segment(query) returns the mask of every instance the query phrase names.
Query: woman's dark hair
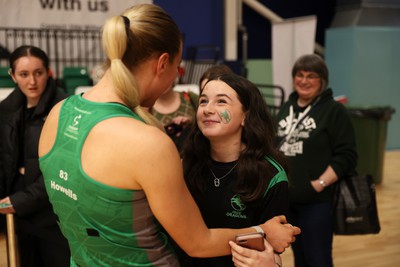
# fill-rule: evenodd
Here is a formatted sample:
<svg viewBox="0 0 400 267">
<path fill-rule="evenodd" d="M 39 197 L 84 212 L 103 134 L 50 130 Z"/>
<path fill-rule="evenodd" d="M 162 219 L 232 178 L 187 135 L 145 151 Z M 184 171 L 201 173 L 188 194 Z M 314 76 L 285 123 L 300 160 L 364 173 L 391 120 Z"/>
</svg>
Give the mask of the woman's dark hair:
<svg viewBox="0 0 400 267">
<path fill-rule="evenodd" d="M 31 56 L 38 58 L 42 60 L 43 64 L 47 71 L 49 70 L 49 59 L 47 55 L 44 51 L 37 47 L 29 45 L 24 45 L 15 49 L 11 54 L 9 58 L 9 65 L 11 69 L 11 72 L 14 73 L 16 61 L 20 58 L 22 57 Z"/>
<path fill-rule="evenodd" d="M 283 155 L 276 149 L 274 121 L 262 96 L 259 90 L 255 85 L 245 78 L 234 73 L 230 73 L 215 77 L 208 81 L 219 80 L 225 83 L 235 90 L 246 114 L 242 135 L 242 142 L 245 146 L 244 150 L 240 152 L 238 163 L 238 182 L 235 189 L 236 192 L 241 195 L 244 202 L 250 202 L 259 199 L 265 192 L 269 184 L 270 180 L 277 172 L 275 168 L 265 160 L 265 156 L 269 156 L 274 159 L 285 168 L 286 166 Z M 183 152 L 183 161 L 184 175 L 188 186 L 194 197 L 203 192 L 207 186 L 206 179 L 210 174 L 211 163 L 210 152 L 210 145 L 209 141 L 202 133 L 199 129 L 195 118 L 192 131 L 187 139 L 185 148 Z"/>
<path fill-rule="evenodd" d="M 210 67 L 204 72 L 199 81 L 199 86 L 200 90 L 202 89 L 201 87 L 202 81 L 206 79 L 209 80 L 213 78 L 213 77 L 217 77 L 227 73 L 233 73 L 233 70 L 228 66 L 224 64 L 221 64 L 217 65 Z"/>
<path fill-rule="evenodd" d="M 329 74 L 328 69 L 323 59 L 319 56 L 315 54 L 310 54 L 308 55 L 304 55 L 298 58 L 294 64 L 293 68 L 292 69 L 292 78 L 294 79 L 297 73 L 297 72 L 302 71 L 313 72 L 317 73 L 321 80 L 321 90 L 325 90 L 327 88 L 329 81 Z"/>
</svg>

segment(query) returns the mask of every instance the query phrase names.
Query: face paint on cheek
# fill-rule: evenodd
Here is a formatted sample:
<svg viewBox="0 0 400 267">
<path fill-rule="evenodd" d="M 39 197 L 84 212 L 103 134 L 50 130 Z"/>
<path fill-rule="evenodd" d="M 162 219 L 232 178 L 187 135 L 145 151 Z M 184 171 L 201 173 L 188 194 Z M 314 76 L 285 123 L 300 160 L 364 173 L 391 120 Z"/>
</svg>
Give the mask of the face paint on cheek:
<svg viewBox="0 0 400 267">
<path fill-rule="evenodd" d="M 231 119 L 231 115 L 229 111 L 230 110 L 226 110 L 220 113 L 219 114 L 220 117 L 223 123 L 225 124 L 229 123 Z"/>
</svg>

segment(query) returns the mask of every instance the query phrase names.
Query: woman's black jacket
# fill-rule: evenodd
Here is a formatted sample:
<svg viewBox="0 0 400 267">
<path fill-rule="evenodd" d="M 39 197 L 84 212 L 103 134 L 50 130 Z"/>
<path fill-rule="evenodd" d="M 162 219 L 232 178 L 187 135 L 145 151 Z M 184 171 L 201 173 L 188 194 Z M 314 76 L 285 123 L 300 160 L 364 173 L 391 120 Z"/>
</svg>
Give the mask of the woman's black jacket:
<svg viewBox="0 0 400 267">
<path fill-rule="evenodd" d="M 39 168 L 38 155 L 38 143 L 43 124 L 51 108 L 57 103 L 68 96 L 62 90 L 57 88 L 54 80 L 49 78 L 46 88 L 42 95 L 38 104 L 29 118 L 24 119 L 24 112 L 26 105 L 26 97 L 17 86 L 10 95 L 0 103 L 0 199 L 9 196 L 15 210 L 18 221 L 22 224 L 21 227 L 31 229 L 36 232 L 40 232 L 39 228 L 53 227 L 56 222 L 56 218 L 54 214 L 45 189 L 43 177 Z M 21 161 L 21 154 L 24 158 L 23 165 L 25 168 L 25 176 L 18 175 L 18 168 Z"/>
</svg>

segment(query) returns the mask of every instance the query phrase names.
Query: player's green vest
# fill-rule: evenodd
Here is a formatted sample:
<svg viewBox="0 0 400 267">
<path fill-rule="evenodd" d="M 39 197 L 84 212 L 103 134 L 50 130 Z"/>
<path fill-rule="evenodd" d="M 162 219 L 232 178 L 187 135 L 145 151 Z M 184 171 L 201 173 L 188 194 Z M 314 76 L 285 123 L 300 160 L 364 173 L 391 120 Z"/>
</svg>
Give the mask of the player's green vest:
<svg viewBox="0 0 400 267">
<path fill-rule="evenodd" d="M 79 95 L 74 95 L 65 100 L 61 108 L 57 135 L 54 146 L 48 154 L 40 158 L 40 166 L 43 173 L 47 192 L 55 212 L 59 216 L 61 230 L 68 240 L 71 251 L 71 266 L 108 266 L 112 267 L 135 266 L 179 266 L 176 256 L 169 243 L 166 235 L 162 233 L 161 228 L 150 208 L 144 191 L 138 190 L 126 190 L 108 186 L 94 180 L 83 172 L 81 161 L 81 151 L 86 138 L 92 128 L 101 121 L 114 117 L 129 117 L 142 120 L 126 106 L 116 103 L 98 103 L 85 100 Z"/>
</svg>

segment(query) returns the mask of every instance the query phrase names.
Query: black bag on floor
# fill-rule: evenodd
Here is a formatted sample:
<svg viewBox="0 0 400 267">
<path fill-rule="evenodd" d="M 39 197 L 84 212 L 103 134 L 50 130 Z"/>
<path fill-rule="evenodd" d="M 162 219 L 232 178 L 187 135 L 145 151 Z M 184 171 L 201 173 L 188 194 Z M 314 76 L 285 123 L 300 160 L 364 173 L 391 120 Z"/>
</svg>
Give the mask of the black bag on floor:
<svg viewBox="0 0 400 267">
<path fill-rule="evenodd" d="M 351 235 L 376 234 L 380 232 L 380 226 L 377 207 L 375 189 L 375 185 L 370 175 L 356 175 L 352 176 L 349 176 L 338 181 L 335 190 L 333 203 L 334 217 L 334 231 L 336 235 Z"/>
</svg>

